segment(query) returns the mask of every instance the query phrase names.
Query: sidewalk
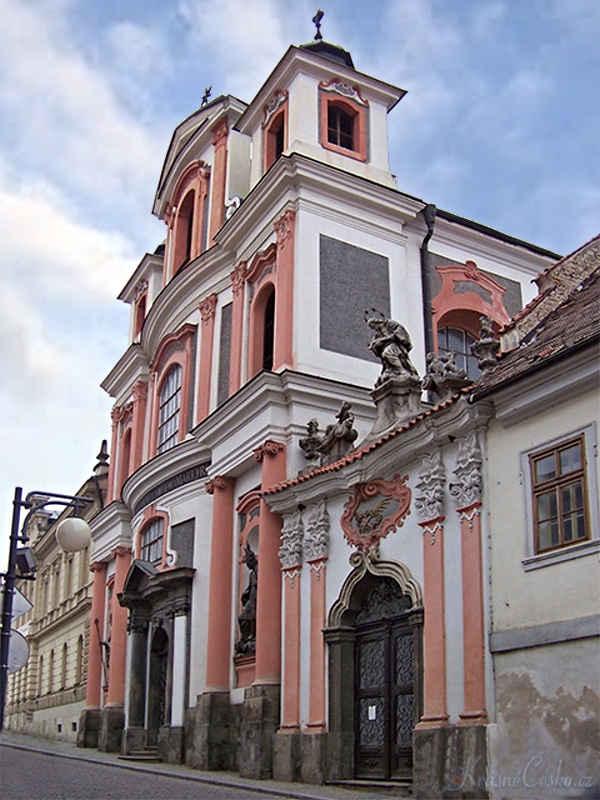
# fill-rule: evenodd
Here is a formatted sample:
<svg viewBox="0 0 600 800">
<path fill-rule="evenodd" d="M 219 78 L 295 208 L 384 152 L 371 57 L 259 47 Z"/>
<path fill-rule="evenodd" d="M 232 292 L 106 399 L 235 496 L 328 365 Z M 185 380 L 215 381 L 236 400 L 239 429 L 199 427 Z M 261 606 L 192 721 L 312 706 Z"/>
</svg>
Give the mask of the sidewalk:
<svg viewBox="0 0 600 800">
<path fill-rule="evenodd" d="M 250 789 L 261 794 L 304 800 L 376 800 L 406 796 L 399 787 L 392 787 L 384 783 L 381 787 L 349 788 L 338 786 L 316 786 L 298 783 L 290 783 L 271 780 L 261 780 L 245 779 L 233 772 L 214 772 L 195 770 L 183 765 L 173 765 L 160 762 L 136 763 L 120 759 L 116 753 L 104 753 L 92 748 L 78 748 L 72 744 L 3 730 L 0 734 L 0 746 L 25 750 L 33 750 L 46 754 L 95 763 L 105 764 L 114 767 L 143 772 L 147 774 L 167 775 L 201 783 L 210 784 L 236 789 Z"/>
</svg>

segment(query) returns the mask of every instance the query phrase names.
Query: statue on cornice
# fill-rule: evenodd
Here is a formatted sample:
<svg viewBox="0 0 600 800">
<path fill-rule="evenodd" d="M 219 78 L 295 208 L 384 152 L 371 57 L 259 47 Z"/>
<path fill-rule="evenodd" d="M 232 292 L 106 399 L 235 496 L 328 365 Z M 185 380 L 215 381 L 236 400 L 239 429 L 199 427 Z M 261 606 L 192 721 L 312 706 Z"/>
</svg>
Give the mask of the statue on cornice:
<svg viewBox="0 0 600 800">
<path fill-rule="evenodd" d="M 410 360 L 409 353 L 412 348 L 412 343 L 408 331 L 397 321 L 385 318 L 380 312 L 375 312 L 380 314 L 380 318 L 365 316 L 367 324 L 374 332 L 368 348 L 382 361 L 382 371 L 376 382 L 375 387 L 380 386 L 388 380 L 394 378 L 412 378 L 418 380 L 419 376 L 416 369 Z"/>
</svg>

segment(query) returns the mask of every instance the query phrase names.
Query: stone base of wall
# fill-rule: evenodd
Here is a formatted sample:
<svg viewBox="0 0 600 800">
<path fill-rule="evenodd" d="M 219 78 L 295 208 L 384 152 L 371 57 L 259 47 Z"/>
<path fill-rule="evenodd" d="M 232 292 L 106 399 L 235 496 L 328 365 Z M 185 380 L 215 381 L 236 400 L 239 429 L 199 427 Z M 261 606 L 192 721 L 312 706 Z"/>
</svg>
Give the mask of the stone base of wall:
<svg viewBox="0 0 600 800">
<path fill-rule="evenodd" d="M 121 752 L 121 740 L 125 722 L 124 707 L 121 703 L 104 707 L 101 713 L 101 722 L 98 741 L 98 749 L 103 752 Z"/>
<path fill-rule="evenodd" d="M 489 795 L 486 787 L 487 767 L 487 730 L 485 725 L 458 725 L 415 730 L 413 736 L 414 747 L 413 798 L 456 798 L 456 800 L 485 800 Z"/>
<path fill-rule="evenodd" d="M 240 748 L 239 771 L 241 776 L 246 778 L 263 779 L 271 778 L 273 773 L 273 740 L 279 725 L 280 693 L 280 685 L 254 685 L 246 688 L 244 701 L 241 708 L 240 731 Z"/>
<path fill-rule="evenodd" d="M 147 733 L 145 729 L 140 727 L 129 727 L 124 729 L 121 739 L 121 754 L 126 755 L 136 752 L 142 751 L 146 748 L 147 742 Z"/>
<path fill-rule="evenodd" d="M 158 751 L 161 762 L 173 764 L 182 764 L 185 760 L 185 730 L 182 726 L 178 727 L 162 726 L 159 731 L 158 742 Z"/>
<path fill-rule="evenodd" d="M 77 747 L 86 748 L 97 748 L 99 740 L 99 733 L 101 725 L 101 709 L 84 709 L 80 714 L 78 724 L 77 738 L 76 741 Z"/>
<path fill-rule="evenodd" d="M 231 709 L 229 692 L 204 693 L 198 697 L 196 706 L 188 712 L 186 722 L 186 764 L 193 768 L 207 770 L 228 770 L 233 769 L 231 730 Z"/>
<path fill-rule="evenodd" d="M 301 764 L 300 747 L 301 734 L 299 732 L 289 733 L 283 733 L 279 732 L 274 736 L 273 743 L 273 779 L 278 781 L 291 782 L 301 780 L 300 771 Z"/>
</svg>

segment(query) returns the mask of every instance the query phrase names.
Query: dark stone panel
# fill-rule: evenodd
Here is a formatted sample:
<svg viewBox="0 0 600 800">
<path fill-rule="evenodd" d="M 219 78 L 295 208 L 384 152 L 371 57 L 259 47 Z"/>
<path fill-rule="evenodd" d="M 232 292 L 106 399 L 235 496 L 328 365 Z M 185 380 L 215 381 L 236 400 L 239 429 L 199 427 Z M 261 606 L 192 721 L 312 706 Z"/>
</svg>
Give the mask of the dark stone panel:
<svg viewBox="0 0 600 800">
<path fill-rule="evenodd" d="M 365 360 L 378 361 L 368 348 L 371 333 L 364 320 L 365 311 L 374 308 L 390 317 L 389 259 L 384 256 L 321 234 L 320 239 L 320 348 Z"/>
<path fill-rule="evenodd" d="M 77 736 L 77 747 L 88 748 L 98 748 L 99 735 L 101 724 L 101 713 L 100 709 L 84 709 L 81 713 L 79 718 Z"/>
<path fill-rule="evenodd" d="M 290 782 L 301 780 L 300 769 L 301 758 L 300 753 L 300 740 L 303 734 L 297 733 L 278 733 L 274 735 L 273 744 L 273 779 L 277 781 Z"/>
<path fill-rule="evenodd" d="M 185 757 L 185 736 L 183 727 L 177 727 L 163 726 L 159 729 L 158 746 L 158 751 L 161 762 L 175 764 L 180 764 L 184 763 Z"/>
<path fill-rule="evenodd" d="M 221 323 L 219 347 L 219 364 L 218 381 L 217 400 L 219 406 L 227 399 L 229 392 L 230 364 L 231 335 L 232 327 L 232 310 L 233 306 L 231 302 L 222 308 L 221 315 Z"/>
<path fill-rule="evenodd" d="M 481 270 L 482 273 L 492 278 L 505 288 L 504 301 L 505 308 L 511 317 L 517 314 L 524 307 L 520 282 L 515 281 L 485 270 Z M 430 253 L 430 269 L 431 297 L 435 299 L 441 288 L 442 280 L 435 266 L 457 265 L 456 261 L 434 253 Z M 463 293 L 468 290 L 474 291 L 489 302 L 486 292 L 471 282 L 459 282 L 457 293 Z M 467 283 L 469 283 L 469 287 L 462 285 Z"/>
<path fill-rule="evenodd" d="M 178 552 L 178 559 L 177 566 L 182 567 L 193 567 L 195 520 L 190 519 L 171 527 L 171 547 Z"/>
<path fill-rule="evenodd" d="M 213 692 L 199 696 L 195 708 L 188 713 L 186 723 L 186 762 L 188 766 L 198 769 L 211 770 L 229 770 L 234 768 L 232 756 L 231 719 L 231 708 L 228 692 Z"/>
<path fill-rule="evenodd" d="M 241 777 L 260 779 L 267 779 L 272 777 L 273 759 L 273 739 L 279 726 L 280 687 L 276 685 L 252 685 L 245 690 L 245 697 L 242 708 L 240 730 L 240 755 L 239 768 Z"/>
<path fill-rule="evenodd" d="M 101 713 L 101 720 L 98 743 L 98 749 L 103 752 L 121 752 L 121 739 L 124 727 L 125 716 L 123 705 L 115 705 L 113 706 L 106 706 Z"/>
<path fill-rule="evenodd" d="M 425 729 L 415 729 L 413 736 L 414 767 L 413 776 L 413 797 L 437 799 L 442 798 L 457 798 L 457 800 L 485 800 L 489 795 L 487 784 L 487 744 L 486 725 L 462 725 Z"/>
</svg>

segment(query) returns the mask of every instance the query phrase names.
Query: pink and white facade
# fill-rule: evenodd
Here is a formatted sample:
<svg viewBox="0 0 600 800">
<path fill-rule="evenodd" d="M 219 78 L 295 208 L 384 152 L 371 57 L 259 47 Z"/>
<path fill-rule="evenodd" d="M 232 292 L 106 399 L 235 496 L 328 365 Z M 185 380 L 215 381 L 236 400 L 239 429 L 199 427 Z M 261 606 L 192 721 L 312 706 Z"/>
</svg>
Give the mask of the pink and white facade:
<svg viewBox="0 0 600 800">
<path fill-rule="evenodd" d="M 93 522 L 94 589 L 86 706 L 81 718 L 80 744 L 127 752 L 156 747 L 162 758 L 206 769 L 239 769 L 243 775 L 310 781 L 356 777 L 418 779 L 429 758 L 443 758 L 453 741 L 475 753 L 485 748 L 486 726 L 494 714 L 492 660 L 489 652 L 488 507 L 482 473 L 491 403 L 470 404 L 465 394 L 434 410 L 429 406 L 402 427 L 361 448 L 373 425 L 376 410 L 370 394 L 381 367 L 369 350 L 365 308 L 402 322 L 413 338 L 412 360 L 422 376 L 428 351 L 463 348 L 466 368 L 482 314 L 499 330 L 534 294 L 530 280 L 553 261 L 552 254 L 441 211 L 426 241 L 425 202 L 401 193 L 388 167 L 387 116 L 405 91 L 356 71 L 348 53 L 324 42 L 289 48 L 249 106 L 227 95 L 208 102 L 176 128 L 163 167 L 152 210 L 166 225 L 165 245 L 144 257 L 119 298 L 131 305 L 130 344 L 102 385 L 114 400 L 108 504 Z M 326 428 L 345 401 L 350 403 L 359 436 L 354 454 L 300 476 L 307 463 L 299 444 L 314 417 Z M 374 497 L 392 514 L 366 533 L 360 515 L 373 510 Z M 391 732 L 391 706 L 398 736 Z"/>
</svg>

